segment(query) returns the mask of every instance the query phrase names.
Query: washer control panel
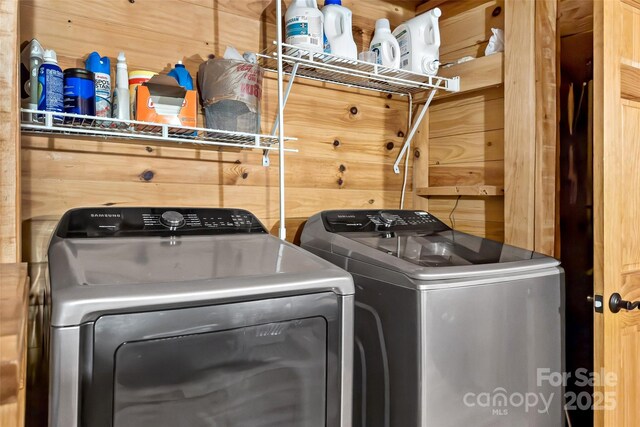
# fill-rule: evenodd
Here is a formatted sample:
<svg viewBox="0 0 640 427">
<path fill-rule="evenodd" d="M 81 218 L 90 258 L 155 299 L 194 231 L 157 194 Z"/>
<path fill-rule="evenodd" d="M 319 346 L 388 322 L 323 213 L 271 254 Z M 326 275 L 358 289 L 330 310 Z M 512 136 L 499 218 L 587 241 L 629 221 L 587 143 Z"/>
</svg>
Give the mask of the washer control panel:
<svg viewBox="0 0 640 427">
<path fill-rule="evenodd" d="M 200 235 L 249 233 L 267 233 L 267 231 L 257 218 L 248 211 L 237 209 L 177 208 L 82 208 L 67 212 L 62 218 L 58 226 L 57 236 L 63 238 L 102 237 L 159 236 Z"/>
<path fill-rule="evenodd" d="M 402 231 L 423 232 L 438 232 L 448 230 L 449 227 L 432 215 L 425 211 L 403 210 L 366 210 L 344 211 L 327 211 L 322 213 L 322 217 L 326 230 L 334 233 L 357 232 L 398 232 Z"/>
</svg>

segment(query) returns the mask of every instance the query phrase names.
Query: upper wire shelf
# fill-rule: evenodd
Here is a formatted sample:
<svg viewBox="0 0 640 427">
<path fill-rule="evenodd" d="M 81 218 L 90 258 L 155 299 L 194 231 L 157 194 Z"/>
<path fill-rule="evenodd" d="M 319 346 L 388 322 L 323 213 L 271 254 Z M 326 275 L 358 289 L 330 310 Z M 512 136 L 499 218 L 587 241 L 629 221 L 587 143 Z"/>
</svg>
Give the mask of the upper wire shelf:
<svg viewBox="0 0 640 427">
<path fill-rule="evenodd" d="M 297 71 L 297 76 L 318 81 L 332 83 L 357 88 L 402 95 L 411 95 L 428 90 L 443 90 L 457 93 L 460 89 L 460 81 L 459 77 L 448 78 L 436 76 L 430 76 L 387 67 L 358 60 L 353 60 L 324 53 L 313 52 L 299 47 L 282 43 L 283 71 L 287 74 L 291 74 L 295 64 L 299 64 Z M 260 65 L 268 71 L 278 72 L 277 41 L 272 46 L 258 55 Z"/>
<path fill-rule="evenodd" d="M 203 146 L 221 146 L 250 149 L 257 148 L 264 150 L 278 150 L 278 137 L 274 136 L 203 128 L 178 126 L 166 124 L 117 119 L 75 114 L 21 109 L 23 119 L 21 125 L 22 133 L 37 134 L 48 134 L 78 136 L 104 137 L 133 140 L 151 140 Z M 299 150 L 285 148 L 285 151 L 294 152 Z M 287 137 L 284 141 L 293 141 L 297 139 Z"/>
</svg>

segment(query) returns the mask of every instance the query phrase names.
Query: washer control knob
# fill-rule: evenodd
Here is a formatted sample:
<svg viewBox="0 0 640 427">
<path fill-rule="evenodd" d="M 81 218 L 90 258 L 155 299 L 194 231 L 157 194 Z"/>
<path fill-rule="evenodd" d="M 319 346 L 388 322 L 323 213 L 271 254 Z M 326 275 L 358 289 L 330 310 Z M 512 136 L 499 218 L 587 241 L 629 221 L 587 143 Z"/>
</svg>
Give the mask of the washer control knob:
<svg viewBox="0 0 640 427">
<path fill-rule="evenodd" d="M 397 220 L 395 215 L 385 212 L 381 212 L 380 214 L 380 218 L 384 225 L 388 227 L 391 226 L 395 225 Z"/>
<path fill-rule="evenodd" d="M 160 222 L 165 226 L 171 229 L 175 229 L 183 226 L 185 222 L 184 217 L 181 213 L 174 211 L 166 211 L 161 215 Z"/>
</svg>

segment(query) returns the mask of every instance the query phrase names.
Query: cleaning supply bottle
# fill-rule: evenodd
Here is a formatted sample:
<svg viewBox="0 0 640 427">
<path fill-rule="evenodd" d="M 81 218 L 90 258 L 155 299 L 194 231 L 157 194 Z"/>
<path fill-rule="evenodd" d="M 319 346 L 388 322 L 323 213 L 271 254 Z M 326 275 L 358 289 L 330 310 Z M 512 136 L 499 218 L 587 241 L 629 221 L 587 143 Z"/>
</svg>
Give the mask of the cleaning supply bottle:
<svg viewBox="0 0 640 427">
<path fill-rule="evenodd" d="M 44 50 L 37 39 L 32 39 L 22 50 L 20 56 L 20 70 L 21 92 L 21 107 L 30 110 L 36 110 L 38 105 L 38 74 L 39 68 L 43 61 L 43 56 Z M 31 113 L 23 113 L 23 121 L 32 121 L 33 118 Z"/>
<path fill-rule="evenodd" d="M 149 80 L 155 75 L 157 74 L 156 72 L 144 70 L 134 70 L 129 73 L 129 87 L 130 109 L 130 115 L 131 119 L 135 120 L 136 118 L 135 102 L 138 87 Z"/>
<path fill-rule="evenodd" d="M 85 63 L 87 70 L 94 73 L 96 91 L 95 89 L 96 99 L 96 116 L 101 117 L 111 117 L 111 88 L 110 65 L 110 59 L 107 57 L 102 57 L 96 52 L 92 52 L 88 57 Z"/>
<path fill-rule="evenodd" d="M 124 52 L 120 52 L 117 58 L 116 73 L 116 85 L 113 94 L 113 118 L 124 120 L 130 120 L 130 111 L 129 88 L 128 73 L 126 59 Z"/>
<path fill-rule="evenodd" d="M 375 33 L 370 45 L 370 50 L 377 54 L 377 63 L 386 67 L 393 68 L 400 68 L 400 48 L 397 39 L 392 34 L 390 28 L 390 24 L 388 19 L 377 19 L 375 26 Z"/>
<path fill-rule="evenodd" d="M 63 96 L 64 80 L 63 73 L 57 62 L 57 56 L 54 50 L 45 50 L 43 56 L 44 63 L 39 67 L 38 74 L 38 102 L 37 109 L 41 111 L 64 112 L 64 94 Z M 62 116 L 53 116 L 54 122 L 62 122 Z M 43 121 L 43 116 L 39 115 L 38 119 Z"/>
<path fill-rule="evenodd" d="M 93 73 L 83 68 L 69 68 L 64 70 L 64 109 L 65 113 L 93 116 L 95 116 L 95 85 Z M 72 117 L 67 120 L 72 123 Z"/>
<path fill-rule="evenodd" d="M 399 43 L 401 51 L 401 61 L 400 65 L 401 69 L 418 73 L 430 75 L 436 75 L 439 67 L 439 51 L 440 43 L 439 20 L 442 13 L 438 7 L 409 20 L 396 28 L 393 33 Z"/>
<path fill-rule="evenodd" d="M 324 17 L 322 13 L 318 8 L 316 0 L 293 0 L 286 12 L 285 16 L 286 36 L 286 44 L 292 45 L 313 52 L 323 53 L 324 47 Z M 290 48 L 287 52 L 291 52 Z"/>
<path fill-rule="evenodd" d="M 44 50 L 39 42 L 35 38 L 30 42 L 29 61 L 30 72 L 29 85 L 29 91 L 30 95 L 28 108 L 33 110 L 37 109 L 39 99 L 38 86 L 38 75 L 39 69 L 44 60 Z"/>
<path fill-rule="evenodd" d="M 175 66 L 168 74 L 170 76 L 176 79 L 181 86 L 188 90 L 193 90 L 193 81 L 191 75 L 183 64 L 182 61 L 178 61 Z"/>
<path fill-rule="evenodd" d="M 357 60 L 357 46 L 353 39 L 352 26 L 352 12 L 347 8 L 342 6 L 342 0 L 325 0 L 325 4 L 322 10 L 324 17 L 324 52 L 354 60 Z"/>
</svg>

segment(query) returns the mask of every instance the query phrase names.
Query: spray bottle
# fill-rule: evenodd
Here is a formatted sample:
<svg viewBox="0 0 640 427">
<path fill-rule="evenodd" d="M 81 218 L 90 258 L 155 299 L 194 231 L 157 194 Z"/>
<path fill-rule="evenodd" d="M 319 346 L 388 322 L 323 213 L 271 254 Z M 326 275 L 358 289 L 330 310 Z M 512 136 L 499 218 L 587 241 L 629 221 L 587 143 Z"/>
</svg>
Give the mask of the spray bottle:
<svg viewBox="0 0 640 427">
<path fill-rule="evenodd" d="M 116 72 L 116 85 L 113 94 L 113 118 L 124 120 L 130 120 L 130 103 L 129 96 L 130 98 L 128 74 L 126 59 L 124 52 L 120 52 L 117 59 Z"/>
<path fill-rule="evenodd" d="M 85 63 L 87 70 L 94 73 L 95 78 L 96 116 L 101 117 L 111 117 L 111 88 L 110 65 L 110 59 L 107 57 L 102 57 L 96 52 L 92 52 L 88 57 Z"/>
</svg>

